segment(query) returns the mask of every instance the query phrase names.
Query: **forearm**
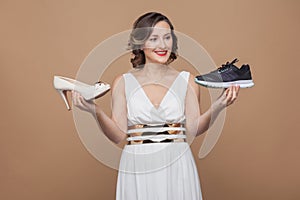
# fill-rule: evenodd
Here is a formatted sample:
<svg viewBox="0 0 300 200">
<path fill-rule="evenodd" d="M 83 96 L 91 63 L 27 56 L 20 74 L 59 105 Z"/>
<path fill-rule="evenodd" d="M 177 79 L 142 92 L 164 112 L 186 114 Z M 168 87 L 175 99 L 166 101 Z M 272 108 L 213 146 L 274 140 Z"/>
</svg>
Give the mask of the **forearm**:
<svg viewBox="0 0 300 200">
<path fill-rule="evenodd" d="M 99 107 L 96 107 L 96 112 L 94 116 L 95 118 L 98 122 L 104 134 L 112 141 L 117 144 L 126 139 L 127 137 L 126 133 L 120 129 L 116 123 L 116 122 L 106 115 L 104 111 Z"/>
<path fill-rule="evenodd" d="M 199 116 L 197 121 L 198 123 L 198 127 L 197 131 L 196 136 L 198 136 L 202 134 L 208 130 L 210 126 L 212 126 L 219 114 L 224 108 L 224 107 L 217 106 L 213 104 L 206 112 Z"/>
</svg>

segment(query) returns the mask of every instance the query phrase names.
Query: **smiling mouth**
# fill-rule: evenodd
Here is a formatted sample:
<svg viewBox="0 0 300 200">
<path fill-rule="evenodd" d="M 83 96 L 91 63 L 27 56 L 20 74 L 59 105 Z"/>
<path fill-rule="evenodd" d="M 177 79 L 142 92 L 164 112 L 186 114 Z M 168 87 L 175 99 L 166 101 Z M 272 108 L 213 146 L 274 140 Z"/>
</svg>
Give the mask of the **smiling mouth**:
<svg viewBox="0 0 300 200">
<path fill-rule="evenodd" d="M 166 56 L 168 51 L 164 50 L 165 51 L 153 51 L 159 56 Z"/>
</svg>

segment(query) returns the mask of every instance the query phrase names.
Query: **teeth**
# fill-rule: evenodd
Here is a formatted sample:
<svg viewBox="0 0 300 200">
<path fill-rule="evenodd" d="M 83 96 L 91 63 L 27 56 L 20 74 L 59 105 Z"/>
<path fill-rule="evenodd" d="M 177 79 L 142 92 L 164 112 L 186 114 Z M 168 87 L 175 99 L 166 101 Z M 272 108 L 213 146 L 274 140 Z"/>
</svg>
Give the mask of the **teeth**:
<svg viewBox="0 0 300 200">
<path fill-rule="evenodd" d="M 161 54 L 162 55 L 167 53 L 167 51 L 157 51 L 154 53 Z"/>
</svg>

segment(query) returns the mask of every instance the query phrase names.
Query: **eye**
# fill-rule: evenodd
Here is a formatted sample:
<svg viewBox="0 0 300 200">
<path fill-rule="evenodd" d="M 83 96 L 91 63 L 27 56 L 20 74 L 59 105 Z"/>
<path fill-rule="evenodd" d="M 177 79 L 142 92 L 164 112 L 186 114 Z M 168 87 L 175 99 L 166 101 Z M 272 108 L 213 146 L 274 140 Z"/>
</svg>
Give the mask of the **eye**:
<svg viewBox="0 0 300 200">
<path fill-rule="evenodd" d="M 166 40 L 170 40 L 171 38 L 171 36 L 169 35 L 165 37 Z"/>
<path fill-rule="evenodd" d="M 150 38 L 149 41 L 154 42 L 158 39 L 156 38 Z"/>
</svg>

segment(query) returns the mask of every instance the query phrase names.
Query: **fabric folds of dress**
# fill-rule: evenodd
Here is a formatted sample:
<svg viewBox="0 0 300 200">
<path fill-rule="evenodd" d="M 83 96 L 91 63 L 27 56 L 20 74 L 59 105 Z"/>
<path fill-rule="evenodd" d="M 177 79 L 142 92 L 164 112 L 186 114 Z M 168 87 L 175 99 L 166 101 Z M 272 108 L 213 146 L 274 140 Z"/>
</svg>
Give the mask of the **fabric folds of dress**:
<svg viewBox="0 0 300 200">
<path fill-rule="evenodd" d="M 116 195 L 116 200 L 202 200 L 199 177 L 191 149 L 187 142 L 174 142 L 172 143 L 154 143 L 127 145 L 123 148 L 119 168 Z M 154 109 L 150 102 L 146 103 L 147 99 L 142 88 L 131 73 L 124 74 L 128 114 L 128 125 L 139 124 L 176 123 L 180 123 L 185 121 L 184 109 L 184 104 L 189 74 L 188 72 L 181 72 L 173 83 L 160 106 L 161 112 L 157 112 L 155 116 L 150 112 Z M 143 113 L 139 112 L 143 109 Z"/>
</svg>

